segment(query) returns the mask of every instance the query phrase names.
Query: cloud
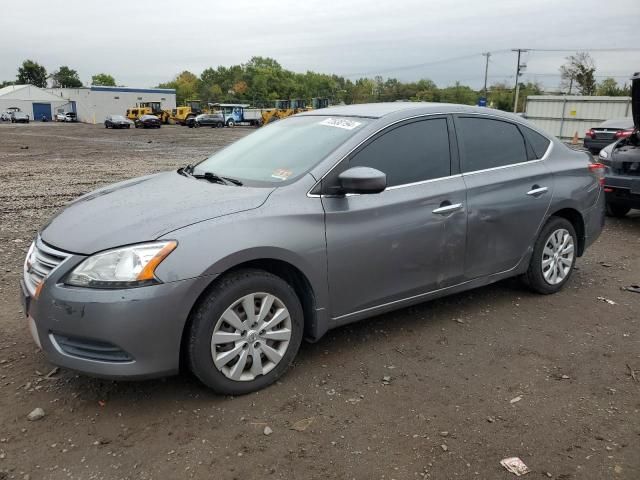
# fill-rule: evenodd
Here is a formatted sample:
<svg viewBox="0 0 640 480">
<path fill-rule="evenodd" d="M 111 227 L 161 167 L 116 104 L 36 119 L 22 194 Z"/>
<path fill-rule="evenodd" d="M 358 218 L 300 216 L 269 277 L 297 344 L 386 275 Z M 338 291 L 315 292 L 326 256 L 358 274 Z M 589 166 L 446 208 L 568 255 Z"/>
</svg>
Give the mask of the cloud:
<svg viewBox="0 0 640 480">
<path fill-rule="evenodd" d="M 16 78 L 17 66 L 27 57 L 45 65 L 49 72 L 64 64 L 78 70 L 84 82 L 89 82 L 91 75 L 101 72 L 113 74 L 118 82 L 132 86 L 153 86 L 186 69 L 199 73 L 206 67 L 241 63 L 256 55 L 274 57 L 287 68 L 297 71 L 312 70 L 345 75 L 369 71 L 410 81 L 427 76 L 443 86 L 458 81 L 477 87 L 482 84 L 484 69 L 483 51 L 508 51 L 493 56 L 490 68 L 490 80 L 513 82 L 515 57 L 510 48 L 576 49 L 635 46 L 640 6 L 638 0 L 618 0 L 601 9 L 601 2 L 568 0 L 561 5 L 551 0 L 538 0 L 534 2 L 458 0 L 454 2 L 415 0 L 389 2 L 318 0 L 249 0 L 233 2 L 148 0 L 99 2 L 71 0 L 55 4 L 47 0 L 34 0 L 25 2 L 12 2 L 0 19 L 0 29 L 3 33 L 3 47 L 0 51 L 0 80 Z M 537 79 L 549 84 L 558 84 L 557 69 L 570 52 L 552 53 L 534 52 L 527 56 L 528 66 L 525 79 Z M 640 51 L 629 53 L 593 52 L 599 72 L 623 76 L 640 69 Z M 433 61 L 471 55 L 468 59 L 440 63 Z M 426 63 L 431 64 L 410 69 L 402 67 Z"/>
</svg>

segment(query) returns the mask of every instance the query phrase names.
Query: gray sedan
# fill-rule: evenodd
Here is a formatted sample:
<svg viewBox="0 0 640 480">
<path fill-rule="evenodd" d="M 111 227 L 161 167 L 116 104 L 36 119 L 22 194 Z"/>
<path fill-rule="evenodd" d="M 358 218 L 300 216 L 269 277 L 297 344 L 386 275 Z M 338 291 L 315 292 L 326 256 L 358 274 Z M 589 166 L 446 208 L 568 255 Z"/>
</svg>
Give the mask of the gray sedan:
<svg viewBox="0 0 640 480">
<path fill-rule="evenodd" d="M 520 117 L 493 110 L 455 105 L 419 103 L 389 103 L 336 107 L 307 112 L 262 128 L 197 164 L 108 186 L 76 199 L 40 230 L 26 257 L 22 284 L 23 302 L 32 336 L 54 364 L 93 375 L 112 378 L 145 378 L 177 373 L 184 364 L 205 384 L 221 394 L 244 394 L 270 385 L 287 370 L 303 339 L 318 340 L 330 329 L 378 314 L 519 275 L 538 294 L 557 293 L 570 279 L 576 260 L 599 236 L 604 220 L 603 168 L 583 152 L 574 151 Z"/>
</svg>

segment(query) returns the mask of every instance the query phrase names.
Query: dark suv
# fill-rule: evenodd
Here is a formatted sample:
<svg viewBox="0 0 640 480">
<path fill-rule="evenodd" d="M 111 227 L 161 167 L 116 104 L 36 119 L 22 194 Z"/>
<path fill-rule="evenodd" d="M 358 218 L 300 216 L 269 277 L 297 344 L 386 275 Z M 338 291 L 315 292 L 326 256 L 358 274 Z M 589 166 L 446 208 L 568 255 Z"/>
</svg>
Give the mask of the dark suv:
<svg viewBox="0 0 640 480">
<path fill-rule="evenodd" d="M 610 216 L 623 217 L 633 208 L 640 209 L 640 72 L 636 72 L 632 77 L 632 112 L 634 128 L 630 135 L 603 149 L 599 156 L 601 162 L 606 165 L 605 185 L 604 190 L 606 194 L 607 212 Z"/>
</svg>

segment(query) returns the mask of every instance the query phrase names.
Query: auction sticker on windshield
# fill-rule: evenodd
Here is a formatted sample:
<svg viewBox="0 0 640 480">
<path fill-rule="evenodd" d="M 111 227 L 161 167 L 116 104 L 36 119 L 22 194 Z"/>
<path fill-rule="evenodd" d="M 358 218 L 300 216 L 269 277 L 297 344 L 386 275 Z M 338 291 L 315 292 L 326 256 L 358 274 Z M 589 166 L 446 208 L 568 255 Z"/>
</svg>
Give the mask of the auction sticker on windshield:
<svg viewBox="0 0 640 480">
<path fill-rule="evenodd" d="M 291 170 L 290 170 L 282 168 L 275 170 L 271 175 L 272 178 L 275 178 L 284 181 L 288 179 L 293 173 Z"/>
<path fill-rule="evenodd" d="M 359 122 L 348 119 L 340 118 L 328 118 L 318 123 L 322 125 L 340 128 L 348 130 L 353 130 L 363 123 Z"/>
</svg>

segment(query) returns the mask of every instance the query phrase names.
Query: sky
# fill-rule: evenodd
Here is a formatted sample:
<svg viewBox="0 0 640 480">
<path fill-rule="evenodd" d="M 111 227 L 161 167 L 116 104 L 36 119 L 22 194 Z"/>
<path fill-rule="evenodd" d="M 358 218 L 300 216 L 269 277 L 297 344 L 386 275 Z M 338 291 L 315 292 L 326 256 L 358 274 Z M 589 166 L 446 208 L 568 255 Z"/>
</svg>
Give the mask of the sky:
<svg viewBox="0 0 640 480">
<path fill-rule="evenodd" d="M 640 0 L 454 0 L 394 0 L 322 0 L 191 0 L 184 2 L 161 0 L 112 0 L 105 2 L 74 0 L 55 2 L 48 0 L 6 1 L 0 20 L 0 80 L 15 80 L 18 66 L 27 58 L 37 61 L 53 73 L 61 64 L 76 69 L 84 83 L 89 85 L 92 74 L 105 72 L 114 76 L 118 84 L 134 87 L 151 87 L 171 79 L 185 69 L 198 74 L 206 68 L 243 63 L 258 55 L 274 58 L 286 68 L 300 73 L 309 70 L 342 75 L 352 79 L 378 75 L 410 81 L 428 77 L 442 87 L 459 81 L 478 89 L 483 85 L 485 61 L 482 52 L 493 52 L 489 66 L 489 82 L 514 82 L 517 56 L 510 49 L 567 50 L 559 52 L 531 51 L 522 55 L 526 68 L 523 80 L 540 81 L 548 90 L 559 86 L 558 69 L 566 56 L 578 50 L 638 48 L 634 51 L 592 51 L 599 81 L 610 75 L 622 83 L 635 71 L 640 71 Z"/>
</svg>

